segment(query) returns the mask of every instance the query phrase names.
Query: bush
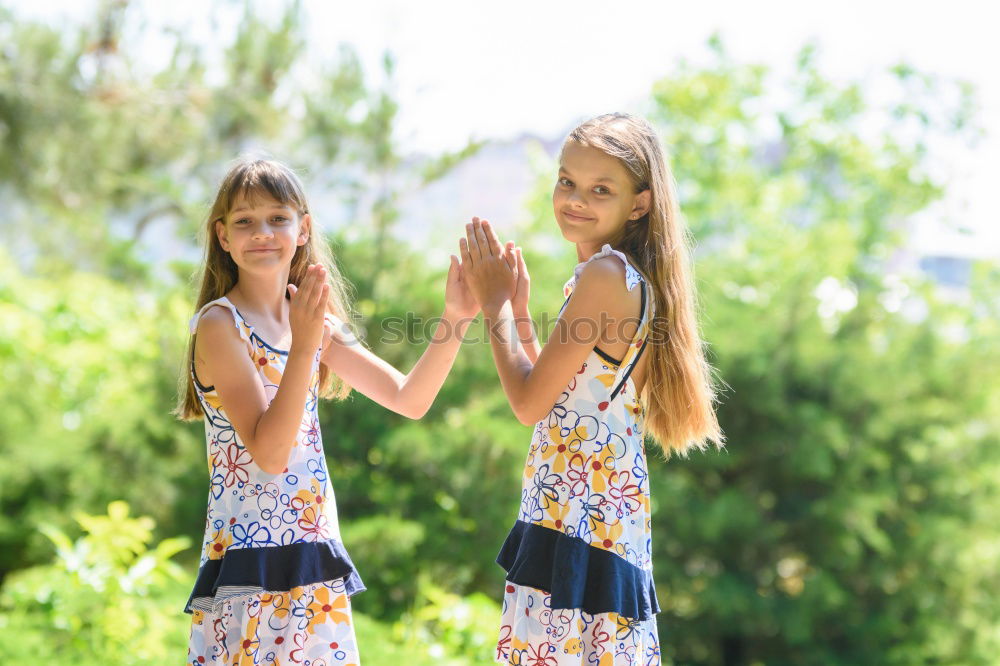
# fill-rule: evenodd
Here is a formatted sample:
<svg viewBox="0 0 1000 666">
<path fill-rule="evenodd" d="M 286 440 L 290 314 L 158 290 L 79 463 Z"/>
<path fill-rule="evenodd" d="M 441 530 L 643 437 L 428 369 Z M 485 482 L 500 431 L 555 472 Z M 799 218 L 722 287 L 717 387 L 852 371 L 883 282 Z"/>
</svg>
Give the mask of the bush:
<svg viewBox="0 0 1000 666">
<path fill-rule="evenodd" d="M 19 571 L 9 577 L 0 593 L 0 629 L 5 635 L 4 662 L 14 664 L 73 663 L 77 666 L 175 664 L 185 649 L 186 616 L 181 611 L 189 582 L 170 557 L 191 545 L 187 538 L 169 538 L 149 549 L 154 523 L 150 517 L 129 517 L 129 504 L 119 501 L 109 503 L 107 516 L 77 514 L 76 518 L 85 534 L 73 543 L 65 533 L 50 527 L 40 528 L 56 547 L 56 562 Z"/>
</svg>

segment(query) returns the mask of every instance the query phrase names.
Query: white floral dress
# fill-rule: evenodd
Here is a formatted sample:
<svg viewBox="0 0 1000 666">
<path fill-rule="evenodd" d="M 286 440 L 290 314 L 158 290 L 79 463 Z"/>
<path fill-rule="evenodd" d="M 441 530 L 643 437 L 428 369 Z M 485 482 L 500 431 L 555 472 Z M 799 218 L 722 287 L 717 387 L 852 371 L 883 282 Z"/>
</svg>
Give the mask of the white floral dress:
<svg viewBox="0 0 1000 666">
<path fill-rule="evenodd" d="M 205 534 L 198 577 L 185 611 L 193 615 L 187 661 L 188 665 L 299 664 L 306 666 L 343 666 L 359 664 L 349 597 L 365 589 L 342 543 L 339 532 L 335 500 L 325 460 L 317 412 L 320 356 L 317 350 L 302 422 L 285 471 L 270 475 L 256 464 L 229 420 L 214 388 L 199 383 L 191 359 L 191 374 L 204 412 L 210 487 Z M 191 320 L 190 330 L 193 335 L 203 312 L 218 305 L 228 310 L 263 383 L 269 403 L 276 394 L 289 352 L 267 345 L 226 297 L 205 304 Z"/>
<path fill-rule="evenodd" d="M 578 265 L 563 291 L 568 300 L 586 263 L 612 255 L 625 263 L 627 289 L 642 288 L 641 321 L 628 351 L 620 363 L 595 347 L 549 413 L 535 427 L 524 471 L 519 515 L 496 560 L 507 572 L 500 633 L 495 658 L 501 664 L 543 666 L 654 666 L 660 664 L 660 648 L 655 617 L 659 610 L 652 576 L 649 484 L 643 438 L 643 409 L 630 376 L 648 341 L 653 308 L 647 284 L 622 253 L 605 244 L 600 252 Z"/>
</svg>

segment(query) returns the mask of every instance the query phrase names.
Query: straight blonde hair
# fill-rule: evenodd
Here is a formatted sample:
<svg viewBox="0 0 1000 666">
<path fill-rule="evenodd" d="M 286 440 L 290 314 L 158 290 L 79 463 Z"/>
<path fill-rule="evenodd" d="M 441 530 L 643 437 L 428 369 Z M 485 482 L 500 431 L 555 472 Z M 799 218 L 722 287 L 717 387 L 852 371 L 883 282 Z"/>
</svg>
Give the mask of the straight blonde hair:
<svg viewBox="0 0 1000 666">
<path fill-rule="evenodd" d="M 265 159 L 241 159 L 234 164 L 222 181 L 204 226 L 205 258 L 201 275 L 201 286 L 194 311 L 198 312 L 204 305 L 227 294 L 238 281 L 238 267 L 221 245 L 215 232 L 215 223 L 226 219 L 236 201 L 241 198 L 251 203 L 262 198 L 270 198 L 294 208 L 301 217 L 309 212 L 302 184 L 293 171 L 281 162 Z M 289 274 L 289 283 L 298 286 L 303 278 L 309 265 L 319 263 L 326 267 L 330 286 L 326 310 L 354 329 L 348 285 L 336 265 L 329 247 L 318 231 L 314 221 L 308 240 L 304 245 L 297 247 L 292 259 Z M 201 419 L 204 415 L 193 381 L 192 367 L 196 336 L 192 334 L 189 339 L 183 374 L 180 381 L 178 403 L 173 413 L 181 420 L 190 421 Z M 344 399 L 350 392 L 350 387 L 332 373 L 326 365 L 321 363 L 319 396 L 327 398 Z"/>
<path fill-rule="evenodd" d="M 641 398 L 646 411 L 646 433 L 661 445 L 668 456 L 672 451 L 684 455 L 692 446 L 703 450 L 709 441 L 722 448 L 725 440 L 715 413 L 716 393 L 713 370 L 706 358 L 696 318 L 696 296 L 690 258 L 690 239 L 679 209 L 674 179 L 655 131 L 645 119 L 622 113 L 600 115 L 583 123 L 571 132 L 567 141 L 595 148 L 619 160 L 628 172 L 636 192 L 651 191 L 651 207 L 647 214 L 635 221 L 627 221 L 623 233 L 610 244 L 629 256 L 647 279 L 653 293 L 655 310 L 648 346 L 651 353 L 648 377 Z"/>
</svg>

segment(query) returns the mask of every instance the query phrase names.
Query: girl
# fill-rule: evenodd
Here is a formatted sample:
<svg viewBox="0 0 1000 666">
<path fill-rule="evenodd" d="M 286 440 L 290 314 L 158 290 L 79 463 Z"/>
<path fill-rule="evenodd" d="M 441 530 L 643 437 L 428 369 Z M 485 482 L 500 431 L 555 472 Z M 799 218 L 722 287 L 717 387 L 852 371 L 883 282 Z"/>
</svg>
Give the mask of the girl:
<svg viewBox="0 0 1000 666">
<path fill-rule="evenodd" d="M 346 397 L 351 387 L 393 411 L 418 420 L 430 407 L 451 367 L 468 324 L 479 310 L 461 279 L 458 259 L 452 255 L 442 320 L 421 359 L 405 377 L 367 349 L 352 335 L 345 286 L 311 217 L 300 182 L 288 168 L 274 161 L 239 161 L 223 180 L 208 218 L 206 259 L 197 312 L 191 321 L 190 366 L 177 414 L 188 421 L 204 417 L 211 483 L 203 551 L 197 581 L 185 610 L 193 615 L 188 664 L 359 664 L 348 597 L 365 589 L 341 541 L 317 414 L 319 397 Z"/>
<path fill-rule="evenodd" d="M 644 436 L 649 434 L 668 451 L 681 453 L 708 440 L 721 446 L 723 439 L 713 409 L 713 386 L 697 329 L 687 244 L 670 173 L 655 133 L 646 121 L 624 114 L 609 114 L 587 121 L 573 131 L 563 146 L 553 200 L 554 213 L 564 238 L 575 244 L 580 262 L 563 290 L 567 298 L 550 341 L 538 352 L 533 335 L 515 322 L 528 322 L 526 270 L 518 248 L 502 247 L 488 222 L 474 218 L 460 244 L 464 275 L 484 315 L 501 384 L 519 421 L 535 427 L 524 472 L 519 515 L 496 561 L 508 572 L 496 660 L 502 664 L 595 665 L 660 664 L 660 652 L 655 615 L 659 611 L 651 570 L 650 503 Z"/>
</svg>

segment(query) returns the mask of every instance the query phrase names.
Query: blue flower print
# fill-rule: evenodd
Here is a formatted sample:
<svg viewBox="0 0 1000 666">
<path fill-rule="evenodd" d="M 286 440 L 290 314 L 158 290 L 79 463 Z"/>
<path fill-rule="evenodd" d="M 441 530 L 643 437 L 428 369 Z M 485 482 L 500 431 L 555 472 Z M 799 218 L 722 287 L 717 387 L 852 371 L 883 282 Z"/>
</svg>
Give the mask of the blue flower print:
<svg viewBox="0 0 1000 666">
<path fill-rule="evenodd" d="M 245 526 L 239 523 L 233 526 L 232 531 L 234 540 L 239 543 L 242 547 L 247 548 L 258 547 L 272 544 L 270 532 L 267 528 L 256 521 L 254 521 Z"/>
</svg>

